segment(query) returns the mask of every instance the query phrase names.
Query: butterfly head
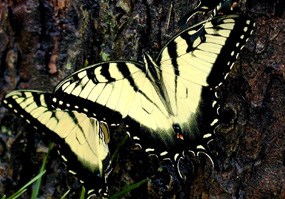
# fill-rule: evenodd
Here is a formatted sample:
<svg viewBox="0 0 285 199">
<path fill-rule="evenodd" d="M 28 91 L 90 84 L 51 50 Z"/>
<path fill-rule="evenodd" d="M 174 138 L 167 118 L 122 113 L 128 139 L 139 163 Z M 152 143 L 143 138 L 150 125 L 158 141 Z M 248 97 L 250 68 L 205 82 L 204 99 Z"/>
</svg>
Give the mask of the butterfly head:
<svg viewBox="0 0 285 199">
<path fill-rule="evenodd" d="M 181 128 L 179 124 L 173 124 L 173 129 L 175 133 L 177 141 L 178 140 L 184 140 L 184 133 L 183 133 Z"/>
</svg>

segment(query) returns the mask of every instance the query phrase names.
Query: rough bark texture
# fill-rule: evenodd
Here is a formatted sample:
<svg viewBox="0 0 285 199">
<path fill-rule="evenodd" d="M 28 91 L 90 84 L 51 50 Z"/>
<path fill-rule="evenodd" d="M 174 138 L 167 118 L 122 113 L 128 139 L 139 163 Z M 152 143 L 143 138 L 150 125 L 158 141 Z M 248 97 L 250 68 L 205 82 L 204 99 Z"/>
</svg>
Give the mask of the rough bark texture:
<svg viewBox="0 0 285 199">
<path fill-rule="evenodd" d="M 217 153 L 218 170 L 214 170 L 208 161 L 201 159 L 201 164 L 191 182 L 181 185 L 170 177 L 170 182 L 165 180 L 164 173 L 158 174 L 154 171 L 146 171 L 146 168 L 152 168 L 153 163 L 144 157 L 141 152 L 131 151 L 128 145 L 122 149 L 114 170 L 110 177 L 110 189 L 111 195 L 119 191 L 127 184 L 133 183 L 154 174 L 146 185 L 128 194 L 126 198 L 281 198 L 285 198 L 285 56 L 285 23 L 284 2 L 280 0 L 264 1 L 240 1 L 241 9 L 256 20 L 257 29 L 242 52 L 240 57 L 223 86 L 219 90 L 223 114 L 229 116 L 216 131 L 217 137 L 212 150 Z M 125 0 L 112 1 L 70 0 L 55 1 L 41 0 L 20 0 L 16 1 L 2 0 L 0 4 L 0 99 L 11 90 L 26 88 L 44 90 L 51 90 L 62 78 L 85 65 L 99 62 L 103 60 L 141 60 L 143 49 L 148 51 L 155 58 L 163 44 L 180 30 L 177 25 L 179 18 L 195 5 L 196 1 L 177 1 L 171 0 L 151 1 L 141 0 L 137 1 Z M 11 195 L 38 172 L 46 147 L 41 143 L 39 135 L 33 131 L 21 120 L 1 106 L 0 111 L 0 195 L 4 194 Z M 41 198 L 58 198 L 71 188 L 70 198 L 77 198 L 80 192 L 80 185 L 72 176 L 67 173 L 59 158 L 52 152 L 41 189 Z M 22 196 L 29 199 L 30 190 Z"/>
</svg>

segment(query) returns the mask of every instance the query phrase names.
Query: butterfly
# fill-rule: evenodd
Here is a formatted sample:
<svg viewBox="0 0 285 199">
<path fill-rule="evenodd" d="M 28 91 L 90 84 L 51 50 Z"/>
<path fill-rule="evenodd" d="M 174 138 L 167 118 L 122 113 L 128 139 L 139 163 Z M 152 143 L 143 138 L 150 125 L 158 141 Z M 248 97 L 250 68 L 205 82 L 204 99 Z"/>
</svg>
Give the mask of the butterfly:
<svg viewBox="0 0 285 199">
<path fill-rule="evenodd" d="M 219 109 L 218 99 L 215 90 L 223 82 L 238 56 L 254 29 L 254 22 L 248 17 L 240 15 L 226 15 L 224 16 L 216 16 L 210 19 L 199 23 L 182 31 L 173 37 L 162 49 L 157 59 L 153 59 L 149 54 L 145 53 L 143 63 L 131 61 L 112 61 L 95 64 L 79 70 L 67 77 L 55 87 L 51 103 L 55 107 L 82 112 L 89 116 L 105 121 L 112 126 L 123 123 L 128 127 L 128 131 L 135 140 L 139 141 L 146 152 L 157 155 L 165 159 L 170 159 L 175 162 L 180 176 L 179 161 L 187 154 L 198 156 L 203 153 L 213 162 L 212 155 L 209 148 L 209 143 L 213 140 L 215 127 L 219 124 L 219 116 L 216 110 Z"/>
<path fill-rule="evenodd" d="M 87 117 L 85 114 L 74 111 L 65 111 L 52 108 L 50 104 L 51 93 L 41 91 L 29 90 L 17 90 L 12 92 L 11 92 L 4 97 L 2 102 L 4 106 L 25 120 L 29 124 L 31 125 L 44 136 L 55 142 L 59 145 L 59 151 L 62 158 L 69 169 L 69 172 L 75 175 L 79 178 L 81 183 L 85 185 L 88 190 L 88 194 L 89 196 L 100 193 L 103 197 L 107 195 L 107 178 L 110 171 L 110 155 L 108 145 L 110 138 L 109 129 L 108 125 L 104 122 L 91 117 Z"/>
</svg>

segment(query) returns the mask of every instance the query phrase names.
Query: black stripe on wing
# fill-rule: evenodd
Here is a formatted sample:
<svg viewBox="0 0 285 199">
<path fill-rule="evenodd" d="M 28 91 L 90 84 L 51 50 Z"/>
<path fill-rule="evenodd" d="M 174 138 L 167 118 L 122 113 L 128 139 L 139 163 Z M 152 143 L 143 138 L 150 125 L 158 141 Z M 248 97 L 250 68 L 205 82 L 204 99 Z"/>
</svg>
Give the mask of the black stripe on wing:
<svg viewBox="0 0 285 199">
<path fill-rule="evenodd" d="M 240 16 L 232 19 L 235 19 L 235 25 L 228 38 L 220 53 L 220 56 L 218 56 L 216 61 L 211 72 L 208 77 L 207 82 L 211 85 L 217 86 L 225 77 L 226 75 L 232 67 L 234 63 L 238 57 L 240 52 L 246 43 L 253 32 L 255 25 L 255 23 L 248 17 L 244 16 Z M 227 17 L 215 20 L 214 19 L 213 24 L 219 24 L 224 21 L 228 19 L 226 18 Z"/>
</svg>

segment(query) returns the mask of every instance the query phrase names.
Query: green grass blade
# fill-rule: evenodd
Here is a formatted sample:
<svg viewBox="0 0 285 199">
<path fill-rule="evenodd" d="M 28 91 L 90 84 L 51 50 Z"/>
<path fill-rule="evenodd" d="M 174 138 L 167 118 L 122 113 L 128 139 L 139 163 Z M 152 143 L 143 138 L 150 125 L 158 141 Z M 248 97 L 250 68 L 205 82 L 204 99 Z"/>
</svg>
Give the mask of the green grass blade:
<svg viewBox="0 0 285 199">
<path fill-rule="evenodd" d="M 41 183 L 42 178 L 39 178 L 36 182 L 34 187 L 32 193 L 31 199 L 36 199 L 38 198 L 38 194 L 40 189 Z M 54 145 L 53 143 L 50 143 L 48 149 L 48 151 L 44 158 L 40 169 L 40 173 L 44 171 L 46 167 L 48 156 L 49 158 L 49 154 Z"/>
<path fill-rule="evenodd" d="M 70 190 L 69 190 L 65 192 L 63 196 L 62 195 L 60 199 L 65 199 L 68 194 L 69 194 Z"/>
<path fill-rule="evenodd" d="M 121 197 L 127 193 L 139 187 L 143 184 L 147 183 L 147 179 L 145 179 L 141 181 L 134 184 L 130 185 L 127 187 L 122 191 L 115 194 L 110 197 L 110 199 L 116 199 Z"/>
<path fill-rule="evenodd" d="M 119 152 L 120 148 L 124 146 L 129 137 L 127 134 L 126 134 L 118 145 L 111 158 L 111 162 L 114 162 L 117 157 L 117 156 Z"/>
<path fill-rule="evenodd" d="M 80 195 L 80 199 L 85 199 L 85 197 L 86 189 L 82 186 L 81 194 Z"/>
<path fill-rule="evenodd" d="M 27 183 L 15 193 L 6 199 L 15 199 L 25 192 L 27 190 L 27 186 L 28 187 L 33 184 L 33 183 L 39 179 L 44 175 L 46 171 L 43 171 L 41 172 Z"/>
</svg>

